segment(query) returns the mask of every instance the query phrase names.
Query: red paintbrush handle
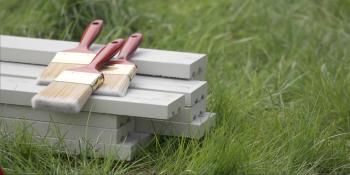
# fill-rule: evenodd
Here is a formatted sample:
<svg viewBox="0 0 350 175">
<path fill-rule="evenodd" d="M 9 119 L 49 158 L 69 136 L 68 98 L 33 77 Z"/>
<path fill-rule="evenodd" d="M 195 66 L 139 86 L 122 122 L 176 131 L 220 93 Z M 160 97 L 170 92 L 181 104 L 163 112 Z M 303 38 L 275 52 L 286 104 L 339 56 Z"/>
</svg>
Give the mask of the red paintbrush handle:
<svg viewBox="0 0 350 175">
<path fill-rule="evenodd" d="M 0 166 L 0 175 L 5 175 L 5 174 L 2 168 Z"/>
<path fill-rule="evenodd" d="M 125 42 L 124 39 L 118 39 L 109 43 L 100 50 L 96 55 L 94 59 L 88 66 L 88 67 L 92 68 L 91 67 L 97 70 L 100 70 L 104 64 L 106 62 L 112 58 L 122 46 L 124 43 Z"/>
<path fill-rule="evenodd" d="M 85 30 L 81 38 L 80 43 L 78 47 L 79 49 L 84 50 L 89 50 L 89 48 L 94 41 L 100 33 L 102 29 L 103 25 L 103 20 L 99 19 L 91 22 Z"/>
<path fill-rule="evenodd" d="M 134 53 L 134 52 L 138 47 L 142 41 L 143 37 L 144 36 L 140 33 L 134 33 L 128 38 L 120 52 L 118 56 L 120 58 L 125 62 L 128 60 L 130 55 Z"/>
</svg>

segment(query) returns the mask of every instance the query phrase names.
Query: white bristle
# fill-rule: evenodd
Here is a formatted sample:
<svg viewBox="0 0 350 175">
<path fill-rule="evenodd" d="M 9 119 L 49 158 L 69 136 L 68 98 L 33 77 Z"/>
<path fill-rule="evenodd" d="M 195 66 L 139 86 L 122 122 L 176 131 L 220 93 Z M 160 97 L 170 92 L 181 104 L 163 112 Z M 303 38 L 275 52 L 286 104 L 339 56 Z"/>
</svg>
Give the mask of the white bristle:
<svg viewBox="0 0 350 175">
<path fill-rule="evenodd" d="M 37 79 L 37 84 L 40 85 L 47 85 L 51 83 L 61 72 L 65 70 L 82 66 L 81 64 L 60 63 L 52 62 L 51 62 L 42 72 L 38 78 Z"/>
<path fill-rule="evenodd" d="M 103 95 L 120 96 L 125 96 L 126 93 L 130 83 L 130 79 L 128 75 L 122 74 L 104 74 L 104 81 L 102 85 L 93 93 Z"/>
<path fill-rule="evenodd" d="M 82 107 L 88 99 L 92 92 L 91 86 L 87 84 L 82 84 L 62 82 L 58 82 L 54 81 L 46 88 L 37 94 L 33 97 L 31 102 L 33 108 L 38 109 L 44 109 L 62 112 L 71 113 L 79 113 Z"/>
</svg>

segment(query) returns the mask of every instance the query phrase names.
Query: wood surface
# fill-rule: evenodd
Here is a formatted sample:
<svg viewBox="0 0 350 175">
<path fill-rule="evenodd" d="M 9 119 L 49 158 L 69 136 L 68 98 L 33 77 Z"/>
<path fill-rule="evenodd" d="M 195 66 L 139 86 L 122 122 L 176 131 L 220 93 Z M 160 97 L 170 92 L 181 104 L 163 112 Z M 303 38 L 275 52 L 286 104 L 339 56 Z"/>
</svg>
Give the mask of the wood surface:
<svg viewBox="0 0 350 175">
<path fill-rule="evenodd" d="M 207 92 L 207 81 L 187 80 L 183 80 L 179 79 L 156 77 L 136 75 L 130 85 L 130 89 L 135 89 L 156 91 L 176 93 L 183 94 L 185 95 L 185 106 L 192 106 L 199 101 L 206 98 Z M 39 65 L 35 65 L 19 63 L 5 62 L 0 62 L 0 69 L 1 75 L 20 77 L 34 79 L 38 77 L 45 66 Z"/>
<path fill-rule="evenodd" d="M 126 137 L 127 137 L 129 132 L 133 132 L 134 130 L 135 124 L 134 120 L 131 120 L 127 123 L 122 126 L 118 129 L 111 129 L 101 128 L 89 126 L 82 126 L 76 125 L 47 122 L 38 121 L 22 119 L 18 119 L 10 118 L 2 116 L 0 120 L 1 129 L 7 132 L 14 132 L 24 129 L 26 133 L 30 133 L 34 136 L 58 138 L 75 140 L 79 139 L 88 140 L 94 143 L 114 144 L 119 143 Z"/>
<path fill-rule="evenodd" d="M 198 117 L 193 121 L 190 123 L 185 123 L 168 121 L 160 120 L 153 120 L 138 118 L 140 119 L 135 120 L 136 122 L 135 126 L 136 132 L 140 132 L 147 133 L 163 135 L 174 136 L 184 137 L 198 139 L 202 138 L 206 132 L 210 130 L 211 128 L 215 126 L 215 120 L 216 114 L 214 113 L 209 113 L 207 112 Z"/>
<path fill-rule="evenodd" d="M 145 49 L 139 48 L 130 59 L 130 61 L 134 62 L 139 68 L 138 72 L 139 74 L 187 79 L 192 79 L 202 77 L 205 72 L 207 57 L 205 54 L 161 50 L 151 49 Z M 0 35 L 1 43 L 1 55 L 0 60 L 5 61 L 34 64 L 47 65 L 58 51 L 60 51 L 72 48 L 78 45 L 78 42 L 64 41 L 43 39 L 23 37 L 3 35 Z M 90 48 L 96 52 L 101 48 L 101 45 L 94 45 Z"/>
<path fill-rule="evenodd" d="M 176 115 L 179 111 L 183 109 L 185 101 L 184 96 L 181 94 L 151 91 L 130 89 L 125 97 L 116 97 L 92 95 L 81 111 L 111 114 L 132 116 L 161 119 L 168 119 Z M 3 76 L 1 74 L 0 79 L 1 82 L 0 87 L 0 103 L 5 104 L 10 104 L 27 106 L 31 106 L 30 100 L 34 95 L 45 87 L 36 85 L 34 79 L 21 78 L 17 77 Z"/>
</svg>

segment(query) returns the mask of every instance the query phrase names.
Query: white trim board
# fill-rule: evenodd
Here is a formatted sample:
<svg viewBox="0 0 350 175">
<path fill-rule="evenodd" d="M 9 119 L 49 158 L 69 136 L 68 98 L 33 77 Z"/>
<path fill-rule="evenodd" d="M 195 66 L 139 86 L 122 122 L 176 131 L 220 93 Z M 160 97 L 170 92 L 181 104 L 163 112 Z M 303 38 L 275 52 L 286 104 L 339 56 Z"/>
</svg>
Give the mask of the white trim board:
<svg viewBox="0 0 350 175">
<path fill-rule="evenodd" d="M 207 95 L 207 82 L 205 81 L 189 80 L 182 80 L 166 78 L 162 78 L 146 76 L 135 76 L 134 79 L 130 85 L 131 88 L 147 90 L 152 90 L 165 92 L 169 92 L 183 94 L 185 95 L 185 106 L 190 107 L 194 105 L 200 101 L 205 99 Z"/>
<path fill-rule="evenodd" d="M 129 121 L 132 117 L 126 116 L 122 116 L 89 112 L 81 112 L 77 114 L 69 114 L 56 112 L 36 110 L 31 108 L 30 106 L 22 106 L 6 104 L 0 104 L 0 116 L 3 116 L 9 118 L 28 120 L 54 123 L 74 125 L 81 126 L 89 126 L 110 129 L 117 129 L 122 126 Z M 206 106 L 205 100 L 201 100 L 200 102 L 196 104 L 192 107 L 185 107 L 177 114 L 168 120 L 175 122 L 180 122 L 189 123 L 191 122 L 200 115 L 205 112 Z"/>
<path fill-rule="evenodd" d="M 136 119 L 135 130 L 137 132 L 149 133 L 154 134 L 185 137 L 199 139 L 203 137 L 205 133 L 215 126 L 215 120 L 216 114 L 214 113 L 209 113 L 207 112 L 198 117 L 193 121 L 190 123 L 173 122 L 169 121 L 159 120 L 153 120 L 138 118 Z"/>
<path fill-rule="evenodd" d="M 131 120 L 134 120 L 140 124 L 144 122 L 144 119 L 137 117 L 119 116 L 104 114 L 91 113 L 90 119 L 82 113 L 81 114 L 69 115 L 41 111 L 35 110 L 28 106 L 20 106 L 16 105 L 2 104 L 0 107 L 0 116 L 17 120 L 25 121 L 36 122 L 40 124 L 43 123 L 54 125 L 61 127 L 61 125 L 56 125 L 59 124 L 72 125 L 77 127 L 84 128 L 89 127 L 93 128 L 108 129 L 115 129 L 116 125 L 116 118 L 128 118 L 128 120 L 122 119 L 123 125 L 116 130 L 118 130 L 124 127 L 126 123 Z M 197 109 L 193 109 L 193 113 L 190 108 L 185 108 L 185 111 L 181 111 L 181 113 L 186 113 L 187 117 L 182 117 L 179 119 L 171 118 L 171 120 L 163 120 L 166 121 L 164 127 L 160 120 L 155 120 L 154 122 L 159 129 L 151 130 L 153 128 L 148 128 L 149 124 L 149 120 L 145 122 L 146 126 L 141 126 L 141 128 L 136 128 L 134 130 L 160 134 L 171 135 L 172 133 L 166 132 L 162 130 L 168 127 L 173 129 L 178 133 L 174 133 L 178 137 L 180 130 L 193 127 L 195 131 L 201 132 L 202 128 L 208 128 L 208 122 L 206 118 L 206 114 L 204 113 L 192 120 L 192 114 L 199 113 L 203 110 L 197 110 L 202 108 L 205 103 L 204 101 L 197 104 L 191 108 L 199 108 Z M 193 133 L 188 134 L 184 133 L 183 137 L 193 137 L 198 138 L 202 136 L 202 133 L 195 137 Z M 113 124 L 107 125 L 108 122 Z M 44 128 L 47 126 L 43 126 L 40 128 Z M 182 120 L 182 123 L 177 121 Z"/>
<path fill-rule="evenodd" d="M 150 49 L 145 49 L 139 48 L 135 53 L 130 60 L 139 66 L 138 74 L 141 74 L 157 76 L 181 78 L 186 79 L 191 79 L 205 73 L 207 58 L 205 54 L 169 51 Z M 1 55 L 0 60 L 7 61 L 25 63 L 47 65 L 58 51 L 62 51 L 76 47 L 79 44 L 76 42 L 53 40 L 33 38 L 13 36 L 4 35 L 0 35 L 1 49 Z M 96 51 L 102 46 L 100 45 L 93 45 L 93 50 Z"/>
<path fill-rule="evenodd" d="M 96 113 L 92 112 L 81 112 L 77 114 L 69 114 L 57 112 L 37 110 L 34 109 L 29 106 L 22 106 L 7 104 L 0 104 L 0 116 L 4 116 L 19 119 L 25 119 L 37 121 L 58 123 L 65 124 L 70 124 L 82 126 L 90 126 L 103 128 L 112 129 L 118 128 L 128 121 L 130 117 L 128 116 L 121 116 L 109 114 Z M 202 100 L 191 107 L 185 107 L 176 115 L 169 119 L 170 121 L 179 122 L 185 122 L 183 123 L 191 122 L 197 117 L 201 114 L 205 112 L 206 108 L 206 100 Z"/>
<path fill-rule="evenodd" d="M 0 104 L 0 116 L 4 116 L 8 118 L 20 119 L 38 121 L 55 123 L 66 124 L 81 126 L 89 126 L 101 128 L 112 129 L 117 129 L 126 123 L 130 120 L 128 116 L 115 116 L 117 115 L 84 112 L 81 112 L 77 114 L 68 114 L 56 112 L 36 110 L 28 106 L 23 106 L 4 104 Z"/>
<path fill-rule="evenodd" d="M 62 153 L 66 153 L 75 155 L 82 154 L 87 154 L 87 156 L 108 157 L 114 158 L 120 160 L 124 160 L 128 161 L 132 160 L 142 147 L 146 147 L 150 142 L 152 140 L 152 136 L 150 134 L 142 133 L 136 133 L 134 132 L 129 134 L 129 135 L 122 143 L 114 144 L 93 143 L 82 140 L 78 140 L 62 139 L 46 137 L 32 137 L 36 140 L 40 140 L 37 146 L 44 147 L 52 146 L 54 152 Z M 42 144 L 41 142 L 43 138 L 44 142 Z M 27 144 L 34 144 L 32 142 Z M 92 150 L 88 152 L 86 150 Z"/>
<path fill-rule="evenodd" d="M 131 120 L 127 123 L 118 129 L 110 129 L 100 128 L 88 126 L 81 126 L 64 124 L 38 121 L 19 119 L 9 118 L 5 117 L 0 117 L 0 127 L 7 132 L 15 132 L 19 129 L 25 129 L 26 133 L 31 133 L 36 136 L 45 137 L 45 136 L 49 137 L 71 139 L 73 140 L 82 139 L 88 140 L 96 143 L 113 144 L 119 143 L 127 137 L 129 132 L 133 132 L 135 128 L 135 124 L 134 120 Z"/>
<path fill-rule="evenodd" d="M 116 97 L 92 95 L 81 111 L 90 112 L 103 113 L 121 115 L 133 116 L 160 119 L 168 119 L 176 115 L 179 111 L 183 109 L 185 101 L 184 95 L 180 94 L 151 91 L 130 89 L 125 97 Z M 41 86 L 35 85 L 35 80 L 15 77 L 0 76 L 0 103 L 5 104 L 10 104 L 27 106 L 31 106 L 30 99 L 45 86 Z"/>
<path fill-rule="evenodd" d="M 95 144 L 87 143 L 81 140 L 76 140 L 64 139 L 64 144 L 68 149 L 67 151 L 71 154 L 78 154 L 87 153 L 87 156 L 90 156 L 90 154 L 94 154 L 98 157 L 111 157 L 119 160 L 123 160 L 130 161 L 134 158 L 137 153 L 141 152 L 142 147 L 146 147 L 150 142 L 152 140 L 152 136 L 150 134 L 142 133 L 131 133 L 122 143 L 116 144 L 105 144 L 99 143 Z M 63 142 L 56 138 L 47 138 L 49 144 L 53 145 L 57 145 Z M 86 152 L 86 148 L 91 149 L 91 146 L 94 152 Z M 66 150 L 62 150 L 59 152 L 63 152 Z"/>
<path fill-rule="evenodd" d="M 199 101 L 205 98 L 207 94 L 207 81 L 187 80 L 183 80 L 167 78 L 155 77 L 136 75 L 130 85 L 130 89 L 136 89 L 158 91 L 175 93 L 184 94 L 185 96 L 185 106 L 192 106 Z M 36 79 L 40 74 L 45 67 L 46 66 L 18 63 L 4 62 L 0 62 L 0 74 L 3 75 L 14 76 L 19 77 Z"/>
</svg>

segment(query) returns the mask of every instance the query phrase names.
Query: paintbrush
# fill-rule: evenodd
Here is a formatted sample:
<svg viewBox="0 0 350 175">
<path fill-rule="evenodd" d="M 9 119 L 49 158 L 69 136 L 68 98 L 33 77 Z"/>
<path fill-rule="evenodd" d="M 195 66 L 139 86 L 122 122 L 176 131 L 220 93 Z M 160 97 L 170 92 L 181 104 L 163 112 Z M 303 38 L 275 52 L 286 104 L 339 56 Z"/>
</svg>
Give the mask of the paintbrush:
<svg viewBox="0 0 350 175">
<path fill-rule="evenodd" d="M 78 113 L 86 102 L 91 94 L 102 84 L 104 80 L 104 76 L 99 70 L 103 67 L 104 63 L 114 56 L 124 43 L 124 39 L 120 39 L 112 42 L 108 44 L 99 51 L 94 58 L 91 63 L 82 67 L 75 68 L 63 71 L 62 73 L 57 76 L 55 80 L 51 83 L 44 89 L 37 94 L 32 98 L 32 107 L 36 109 L 45 109 L 69 113 Z"/>
<path fill-rule="evenodd" d="M 102 69 L 105 79 L 104 83 L 96 90 L 95 94 L 107 95 L 116 96 L 125 96 L 128 88 L 131 81 L 135 75 L 137 70 L 137 66 L 133 63 L 129 62 L 128 60 L 140 44 L 143 38 L 143 35 L 139 33 L 135 33 L 129 37 L 123 46 L 119 53 L 117 57 L 107 63 L 109 64 L 103 69 Z"/>
<path fill-rule="evenodd" d="M 94 20 L 87 26 L 81 38 L 80 43 L 77 47 L 72 49 L 58 52 L 56 54 L 48 65 L 43 71 L 37 79 L 37 84 L 43 85 L 47 85 L 51 82 L 64 70 L 88 64 L 94 59 L 95 53 L 89 50 L 89 48 L 100 33 L 102 29 L 103 25 L 103 20 Z"/>
</svg>

